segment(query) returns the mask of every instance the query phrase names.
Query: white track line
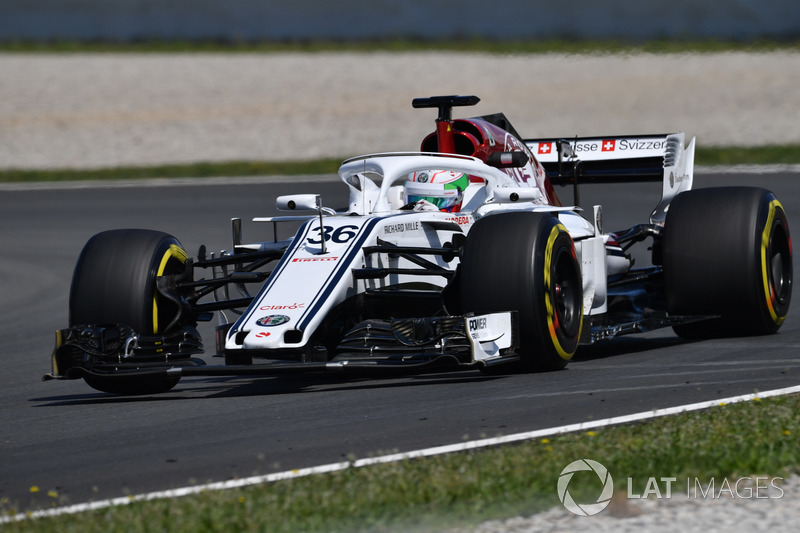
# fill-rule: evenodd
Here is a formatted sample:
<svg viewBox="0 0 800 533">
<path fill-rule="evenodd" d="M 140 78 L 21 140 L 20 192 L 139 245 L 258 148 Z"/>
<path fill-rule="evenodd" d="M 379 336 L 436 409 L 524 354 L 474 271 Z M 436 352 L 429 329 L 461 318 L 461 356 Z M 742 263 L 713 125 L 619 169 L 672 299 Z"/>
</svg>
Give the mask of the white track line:
<svg viewBox="0 0 800 533">
<path fill-rule="evenodd" d="M 244 478 L 110 499 L 18 514 L 13 516 L 0 517 L 0 524 L 32 518 L 53 517 L 66 514 L 73 514 L 151 500 L 182 497 L 209 491 L 224 490 L 256 485 L 361 467 L 466 451 L 563 434 L 646 420 L 730 404 L 777 396 L 800 393 L 800 386 L 786 388 L 713 400 L 599 420 L 543 429 L 500 437 L 484 439 L 352 461 L 348 461 L 258 476 Z"/>
</svg>

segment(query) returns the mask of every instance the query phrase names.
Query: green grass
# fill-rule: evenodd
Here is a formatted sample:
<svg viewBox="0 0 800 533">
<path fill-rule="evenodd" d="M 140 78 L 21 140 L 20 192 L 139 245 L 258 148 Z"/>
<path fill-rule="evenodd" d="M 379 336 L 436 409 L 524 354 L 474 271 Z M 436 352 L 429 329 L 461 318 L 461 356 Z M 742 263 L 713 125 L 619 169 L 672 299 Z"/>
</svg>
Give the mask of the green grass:
<svg viewBox="0 0 800 533">
<path fill-rule="evenodd" d="M 695 163 L 701 165 L 771 164 L 800 164 L 800 146 L 794 145 L 780 145 L 778 146 L 741 147 L 697 147 Z"/>
<path fill-rule="evenodd" d="M 800 41 L 793 40 L 787 41 L 764 40 L 756 41 L 728 41 L 708 40 L 696 41 L 674 40 L 658 40 L 643 42 L 611 40 L 604 41 L 568 40 L 525 40 L 499 41 L 477 38 L 464 38 L 443 41 L 415 39 L 396 39 L 365 41 L 323 41 L 319 40 L 272 42 L 216 41 L 160 41 L 126 42 L 102 41 L 13 41 L 0 43 L 0 52 L 31 53 L 270 53 L 297 52 L 301 53 L 336 52 L 371 52 L 378 51 L 401 52 L 427 51 L 476 52 L 500 54 L 516 53 L 525 54 L 560 53 L 572 54 L 603 53 L 706 53 L 729 51 L 766 52 L 782 51 L 795 52 L 800 51 Z"/>
<path fill-rule="evenodd" d="M 204 162 L 197 163 L 133 167 L 118 167 L 87 170 L 73 169 L 41 169 L 35 170 L 13 169 L 0 170 L 0 182 L 28 182 L 154 178 L 211 177 L 234 176 L 295 175 L 320 174 L 335 174 L 344 157 L 307 161 L 286 161 L 280 162 L 258 161 Z M 702 147 L 697 149 L 695 161 L 697 165 L 767 164 L 800 164 L 800 146 L 787 145 L 783 146 L 749 147 Z"/>
<path fill-rule="evenodd" d="M 725 478 L 732 484 L 739 478 L 762 476 L 786 477 L 799 472 L 800 454 L 800 395 L 741 403 L 634 424 L 565 435 L 494 448 L 343 471 L 222 492 L 210 492 L 174 500 L 160 500 L 59 517 L 18 522 L 3 526 L 4 531 L 77 532 L 219 532 L 440 531 L 446 526 L 474 524 L 486 519 L 530 514 L 559 505 L 556 488 L 560 470 L 576 459 L 594 459 L 608 468 L 619 498 L 626 498 L 627 479 L 633 479 L 632 493 L 643 494 L 648 478 L 676 477 L 673 498 L 697 479 L 707 488 L 712 477 L 719 488 Z M 597 477 L 575 475 L 568 489 L 579 503 L 595 500 L 600 490 Z M 57 494 L 49 495 L 53 505 L 61 503 Z M 17 512 L 6 501 L 4 513 Z"/>
</svg>

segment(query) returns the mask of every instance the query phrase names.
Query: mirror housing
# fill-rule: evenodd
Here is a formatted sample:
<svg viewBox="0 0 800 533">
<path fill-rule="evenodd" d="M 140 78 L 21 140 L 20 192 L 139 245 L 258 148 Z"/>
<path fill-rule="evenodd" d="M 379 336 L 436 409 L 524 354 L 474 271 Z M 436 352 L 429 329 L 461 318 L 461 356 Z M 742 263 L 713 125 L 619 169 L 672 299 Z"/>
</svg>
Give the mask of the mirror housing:
<svg viewBox="0 0 800 533">
<path fill-rule="evenodd" d="M 504 187 L 494 189 L 493 196 L 495 202 L 504 203 L 526 202 L 530 202 L 542 199 L 542 193 L 538 188 L 528 187 Z"/>
<path fill-rule="evenodd" d="M 287 195 L 276 197 L 276 206 L 278 210 L 286 211 L 301 210 L 308 210 L 319 211 L 321 207 L 320 202 L 320 195 L 314 194 L 296 194 L 292 195 Z"/>
</svg>

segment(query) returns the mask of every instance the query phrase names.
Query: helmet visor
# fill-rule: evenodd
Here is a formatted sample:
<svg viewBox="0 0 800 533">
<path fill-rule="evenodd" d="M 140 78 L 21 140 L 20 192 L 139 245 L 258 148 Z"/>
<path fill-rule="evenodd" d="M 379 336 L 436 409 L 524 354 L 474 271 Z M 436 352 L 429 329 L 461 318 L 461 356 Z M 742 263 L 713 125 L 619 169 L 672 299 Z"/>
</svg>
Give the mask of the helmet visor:
<svg viewBox="0 0 800 533">
<path fill-rule="evenodd" d="M 454 207 L 460 206 L 461 201 L 460 197 L 453 196 L 451 197 L 435 197 L 425 196 L 409 195 L 406 203 L 415 203 L 424 200 L 434 205 L 441 210 L 451 211 Z"/>
<path fill-rule="evenodd" d="M 406 203 L 409 204 L 424 200 L 434 205 L 441 210 L 446 211 L 455 211 L 459 210 L 463 199 L 463 191 L 459 188 L 446 188 L 442 184 L 407 182 L 405 186 L 405 191 Z"/>
</svg>

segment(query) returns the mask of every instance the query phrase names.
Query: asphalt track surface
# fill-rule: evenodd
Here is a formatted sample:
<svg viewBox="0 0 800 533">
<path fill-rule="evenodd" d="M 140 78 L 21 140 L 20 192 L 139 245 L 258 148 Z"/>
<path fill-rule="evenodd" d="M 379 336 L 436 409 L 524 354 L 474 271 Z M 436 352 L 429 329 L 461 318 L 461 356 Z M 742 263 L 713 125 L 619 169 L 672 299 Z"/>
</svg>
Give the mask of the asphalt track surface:
<svg viewBox="0 0 800 533">
<path fill-rule="evenodd" d="M 184 378 L 171 393 L 140 397 L 118 397 L 94 391 L 81 381 L 41 382 L 41 376 L 48 371 L 54 330 L 67 324 L 67 303 L 72 270 L 83 243 L 98 230 L 125 227 L 143 227 L 164 230 L 177 236 L 192 255 L 202 243 L 210 250 L 230 249 L 230 217 L 242 217 L 246 241 L 267 238 L 266 228 L 251 222 L 252 217 L 274 214 L 274 196 L 294 192 L 319 192 L 328 206 L 345 207 L 345 186 L 330 179 L 312 183 L 295 179 L 295 183 L 69 188 L 62 190 L 0 191 L 0 226 L 2 233 L 0 340 L 2 401 L 0 405 L 0 498 L 19 511 L 85 502 L 306 467 L 400 451 L 406 451 L 593 420 L 800 384 L 800 325 L 795 308 L 777 336 L 696 342 L 683 341 L 667 329 L 583 348 L 564 371 L 542 374 L 487 376 L 474 372 L 380 379 L 344 379 L 340 376 L 260 378 Z M 608 230 L 645 221 L 661 190 L 657 183 L 583 188 L 583 206 L 602 203 Z M 694 187 L 755 183 L 775 191 L 785 207 L 791 224 L 800 220 L 800 186 L 797 173 L 699 175 Z M 571 192 L 563 188 L 560 193 L 567 202 Z M 206 354 L 208 363 L 220 361 Z"/>
</svg>

